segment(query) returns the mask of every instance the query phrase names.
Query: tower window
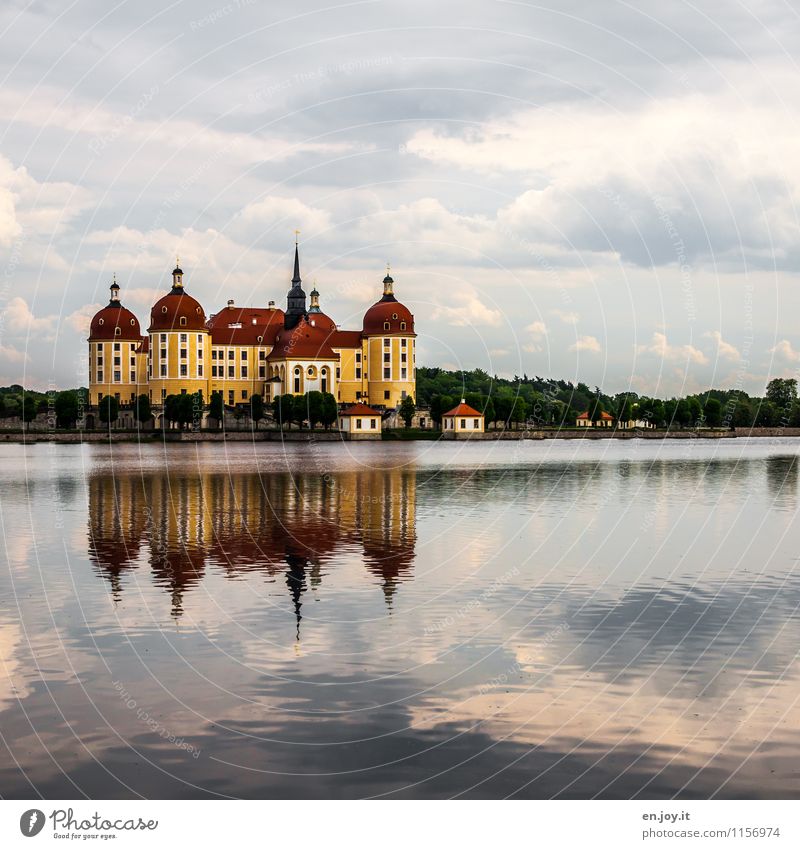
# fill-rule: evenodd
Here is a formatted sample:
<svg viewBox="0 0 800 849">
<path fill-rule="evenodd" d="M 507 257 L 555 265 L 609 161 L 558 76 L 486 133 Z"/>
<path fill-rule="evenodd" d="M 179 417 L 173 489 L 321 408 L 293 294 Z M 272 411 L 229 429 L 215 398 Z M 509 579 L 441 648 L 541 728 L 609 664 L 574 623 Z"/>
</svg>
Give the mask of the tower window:
<svg viewBox="0 0 800 849">
<path fill-rule="evenodd" d="M 188 355 L 187 349 L 184 348 L 180 350 L 180 358 L 183 359 L 187 359 Z"/>
<path fill-rule="evenodd" d="M 116 342 L 118 343 L 114 343 L 114 351 L 117 352 L 121 350 L 120 343 Z"/>
<path fill-rule="evenodd" d="M 119 327 L 115 327 L 115 335 L 119 336 L 120 334 L 121 336 L 121 330 Z"/>
<path fill-rule="evenodd" d="M 385 390 L 384 393 L 384 400 L 390 400 L 390 392 L 389 390 Z"/>
<path fill-rule="evenodd" d="M 390 323 L 387 321 L 385 321 L 384 324 L 384 330 L 389 330 L 390 328 Z"/>
<path fill-rule="evenodd" d="M 240 354 L 241 360 L 247 360 L 247 351 L 245 350 L 241 350 Z"/>
<path fill-rule="evenodd" d="M 186 326 L 187 322 L 186 318 L 185 316 L 181 316 L 180 319 L 180 325 L 182 326 Z"/>
<path fill-rule="evenodd" d="M 398 314 L 397 313 L 393 313 L 392 315 L 392 319 L 395 320 L 399 319 L 398 318 Z"/>
<path fill-rule="evenodd" d="M 179 339 L 180 337 L 180 342 L 185 344 L 187 341 L 187 334 L 185 333 L 181 333 Z"/>
<path fill-rule="evenodd" d="M 390 379 L 390 368 L 384 368 L 384 379 Z"/>
<path fill-rule="evenodd" d="M 198 364 L 197 369 L 198 377 L 202 377 L 203 375 L 203 366 L 202 364 Z"/>
<path fill-rule="evenodd" d="M 228 368 L 228 377 L 230 378 L 234 378 L 235 367 L 231 364 Z"/>
<path fill-rule="evenodd" d="M 389 347 L 390 341 L 388 338 L 384 338 L 383 341 L 383 346 L 385 347 Z"/>
<path fill-rule="evenodd" d="M 160 375 L 163 379 L 167 376 L 167 368 L 166 364 L 162 364 L 160 370 Z"/>
<path fill-rule="evenodd" d="M 357 351 L 355 355 L 355 362 L 359 364 L 362 360 L 362 355 L 360 351 Z"/>
<path fill-rule="evenodd" d="M 234 350 L 232 349 L 231 348 L 228 352 L 228 358 L 229 360 L 233 360 L 234 358 Z"/>
<path fill-rule="evenodd" d="M 406 322 L 404 321 L 400 323 L 400 329 L 402 330 L 406 330 Z M 405 340 L 402 341 L 405 343 Z"/>
<path fill-rule="evenodd" d="M 186 364 L 181 364 L 180 367 L 180 376 L 182 377 L 186 377 L 188 373 L 188 368 Z"/>
<path fill-rule="evenodd" d="M 384 351 L 383 359 L 385 363 L 391 362 L 390 361 L 390 354 L 387 350 L 385 353 Z"/>
</svg>

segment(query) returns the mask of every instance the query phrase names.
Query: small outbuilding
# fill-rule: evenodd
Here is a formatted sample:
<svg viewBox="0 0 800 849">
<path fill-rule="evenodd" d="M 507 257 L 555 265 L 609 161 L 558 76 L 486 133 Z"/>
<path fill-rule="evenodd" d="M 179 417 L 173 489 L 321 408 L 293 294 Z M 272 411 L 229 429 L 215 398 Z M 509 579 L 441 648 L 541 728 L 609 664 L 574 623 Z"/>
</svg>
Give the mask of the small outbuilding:
<svg viewBox="0 0 800 849">
<path fill-rule="evenodd" d="M 442 429 L 444 434 L 456 437 L 468 437 L 474 434 L 484 432 L 484 415 L 468 405 L 463 398 L 459 405 L 442 415 Z"/>
<path fill-rule="evenodd" d="M 364 404 L 358 403 L 339 413 L 340 430 L 349 439 L 381 439 L 381 429 L 382 413 Z"/>
<path fill-rule="evenodd" d="M 576 427 L 612 427 L 614 423 L 613 417 L 603 410 L 599 421 L 593 421 L 588 412 L 584 412 L 579 415 L 576 420 Z"/>
</svg>

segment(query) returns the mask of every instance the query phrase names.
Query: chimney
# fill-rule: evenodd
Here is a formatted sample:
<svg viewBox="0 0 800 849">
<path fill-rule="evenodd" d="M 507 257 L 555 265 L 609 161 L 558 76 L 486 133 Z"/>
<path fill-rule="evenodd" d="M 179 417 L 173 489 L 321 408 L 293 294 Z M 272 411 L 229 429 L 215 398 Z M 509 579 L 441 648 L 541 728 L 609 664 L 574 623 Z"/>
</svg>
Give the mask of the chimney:
<svg viewBox="0 0 800 849">
<path fill-rule="evenodd" d="M 275 302 L 274 300 L 270 300 L 268 303 L 268 308 L 273 311 L 275 310 Z"/>
<path fill-rule="evenodd" d="M 461 404 L 465 404 L 466 403 L 464 398 L 461 399 Z"/>
<path fill-rule="evenodd" d="M 228 309 L 233 309 L 234 307 L 234 301 L 233 299 L 229 299 L 227 302 L 227 305 Z"/>
</svg>

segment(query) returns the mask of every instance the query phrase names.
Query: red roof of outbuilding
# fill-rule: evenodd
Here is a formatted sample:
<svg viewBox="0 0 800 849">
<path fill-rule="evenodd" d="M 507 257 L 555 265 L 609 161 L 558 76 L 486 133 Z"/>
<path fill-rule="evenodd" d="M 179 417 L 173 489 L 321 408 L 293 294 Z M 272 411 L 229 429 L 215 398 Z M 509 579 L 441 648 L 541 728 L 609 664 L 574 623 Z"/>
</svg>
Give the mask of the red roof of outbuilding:
<svg viewBox="0 0 800 849">
<path fill-rule="evenodd" d="M 244 307 L 227 307 L 211 317 L 206 326 L 211 331 L 212 344 L 225 345 L 273 345 L 276 334 L 282 329 L 284 320 L 284 311 L 279 309 Z"/>
<path fill-rule="evenodd" d="M 603 411 L 601 414 L 601 420 L 606 420 L 613 421 L 613 417 L 607 412 Z M 577 416 L 577 419 L 582 420 L 586 420 L 590 418 L 590 417 L 588 412 L 583 412 Z"/>
<path fill-rule="evenodd" d="M 443 416 L 452 416 L 481 417 L 484 415 L 477 411 L 469 405 L 462 401 L 460 404 L 448 412 L 443 414 Z"/>
<path fill-rule="evenodd" d="M 340 417 L 347 416 L 381 416 L 381 413 L 362 403 L 356 403 L 339 414 Z"/>
</svg>

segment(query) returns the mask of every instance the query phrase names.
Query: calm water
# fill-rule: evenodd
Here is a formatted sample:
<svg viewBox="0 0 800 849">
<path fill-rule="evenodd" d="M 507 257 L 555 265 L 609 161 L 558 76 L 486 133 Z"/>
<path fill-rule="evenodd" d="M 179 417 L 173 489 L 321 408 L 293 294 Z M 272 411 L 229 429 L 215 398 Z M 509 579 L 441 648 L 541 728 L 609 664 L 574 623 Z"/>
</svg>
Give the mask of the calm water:
<svg viewBox="0 0 800 849">
<path fill-rule="evenodd" d="M 721 443 L 685 442 L 317 445 L 299 446 L 0 446 L 0 516 L 3 536 L 0 603 L 0 795 L 7 797 L 367 797 L 594 797 L 800 796 L 798 441 L 740 440 Z"/>
</svg>

